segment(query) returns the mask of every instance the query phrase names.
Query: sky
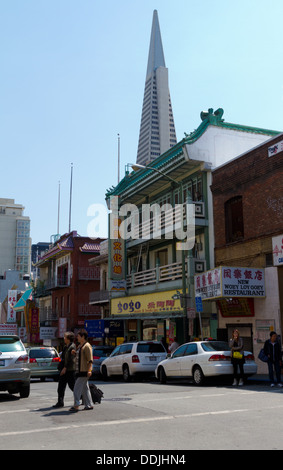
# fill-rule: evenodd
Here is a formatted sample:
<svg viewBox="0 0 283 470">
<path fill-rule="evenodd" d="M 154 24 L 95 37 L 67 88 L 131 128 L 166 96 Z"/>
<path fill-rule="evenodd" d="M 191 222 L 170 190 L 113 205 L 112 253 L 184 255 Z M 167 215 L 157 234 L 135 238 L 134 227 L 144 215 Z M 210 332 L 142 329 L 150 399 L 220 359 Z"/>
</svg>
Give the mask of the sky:
<svg viewBox="0 0 283 470">
<path fill-rule="evenodd" d="M 120 177 L 124 177 L 126 164 L 135 162 L 136 158 L 153 12 L 157 9 L 166 64 L 169 71 L 169 85 L 178 142 L 201 124 L 200 112 L 204 110 L 224 108 L 224 121 L 282 131 L 283 80 L 282 39 L 280 20 L 283 16 L 283 4 L 282 0 L 190 0 L 72 0 L 0 0 L 0 164 L 1 171 L 0 198 L 10 198 L 25 207 L 24 215 L 30 217 L 32 243 L 47 242 L 58 232 L 58 196 L 60 187 L 59 233 L 63 234 L 69 231 L 69 225 L 82 236 L 107 237 L 105 194 L 107 189 L 118 183 L 118 133 L 120 137 Z M 71 221 L 69 215 L 71 165 L 73 165 Z"/>
</svg>

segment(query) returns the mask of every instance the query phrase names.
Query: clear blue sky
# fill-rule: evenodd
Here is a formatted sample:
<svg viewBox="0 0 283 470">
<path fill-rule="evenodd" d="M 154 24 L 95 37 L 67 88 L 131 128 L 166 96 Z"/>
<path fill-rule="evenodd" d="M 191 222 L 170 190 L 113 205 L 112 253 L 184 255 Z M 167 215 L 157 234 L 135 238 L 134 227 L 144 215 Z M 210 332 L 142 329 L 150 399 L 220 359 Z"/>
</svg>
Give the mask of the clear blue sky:
<svg viewBox="0 0 283 470">
<path fill-rule="evenodd" d="M 1 176 L 0 197 L 14 198 L 16 202 L 25 205 L 25 215 L 30 216 L 32 242 L 49 241 L 51 235 L 57 232 L 58 181 L 61 181 L 61 203 L 60 234 L 68 231 L 70 168 L 73 162 L 72 229 L 83 235 L 106 235 L 103 225 L 95 231 L 88 228 L 93 218 L 87 214 L 92 204 L 104 204 L 106 190 L 117 183 L 117 134 L 120 133 L 121 173 L 123 177 L 126 163 L 136 161 L 136 156 L 153 10 L 158 11 L 166 64 L 169 70 L 169 84 L 178 141 L 199 126 L 201 110 L 223 108 L 225 121 L 283 131 L 282 113 L 283 95 L 282 27 L 283 0 L 201 0 L 106 0 L 102 1 L 94 0 L 1 0 L 0 5 L 0 42 L 1 46 L 0 103 L 0 134 Z"/>
</svg>

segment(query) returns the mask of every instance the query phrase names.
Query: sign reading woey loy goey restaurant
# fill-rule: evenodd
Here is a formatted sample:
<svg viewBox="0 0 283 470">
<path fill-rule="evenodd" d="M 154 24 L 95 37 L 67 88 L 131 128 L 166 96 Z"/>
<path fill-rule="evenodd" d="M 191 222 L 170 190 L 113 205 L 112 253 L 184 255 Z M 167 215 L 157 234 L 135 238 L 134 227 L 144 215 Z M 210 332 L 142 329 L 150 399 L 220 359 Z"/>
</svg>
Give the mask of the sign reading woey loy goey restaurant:
<svg viewBox="0 0 283 470">
<path fill-rule="evenodd" d="M 194 276 L 195 292 L 195 297 L 200 296 L 204 300 L 226 297 L 230 298 L 237 297 L 265 297 L 265 284 L 264 269 L 245 267 L 226 267 L 221 266 Z"/>
</svg>

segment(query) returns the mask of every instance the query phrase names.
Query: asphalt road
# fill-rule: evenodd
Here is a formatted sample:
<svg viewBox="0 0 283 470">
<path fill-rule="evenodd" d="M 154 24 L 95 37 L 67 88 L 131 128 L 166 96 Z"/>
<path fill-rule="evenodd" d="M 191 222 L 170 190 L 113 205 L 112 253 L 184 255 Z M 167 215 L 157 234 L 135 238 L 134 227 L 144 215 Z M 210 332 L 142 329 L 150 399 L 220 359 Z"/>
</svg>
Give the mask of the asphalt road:
<svg viewBox="0 0 283 470">
<path fill-rule="evenodd" d="M 57 396 L 57 384 L 52 381 L 41 382 L 34 380 L 31 385 L 30 398 L 23 399 L 0 392 L 0 450 L 96 450 L 98 456 L 115 455 L 109 451 L 123 451 L 132 450 L 152 452 L 156 451 L 199 450 L 260 450 L 283 449 L 283 389 L 271 388 L 266 383 L 251 383 L 242 387 L 235 388 L 225 385 L 210 384 L 199 388 L 186 382 L 176 382 L 162 385 L 154 381 L 124 383 L 118 380 L 105 382 L 97 380 L 96 384 L 104 391 L 104 398 L 101 404 L 96 404 L 93 411 L 81 411 L 73 415 L 68 410 L 73 403 L 72 392 L 67 389 L 64 409 L 53 409 Z"/>
</svg>

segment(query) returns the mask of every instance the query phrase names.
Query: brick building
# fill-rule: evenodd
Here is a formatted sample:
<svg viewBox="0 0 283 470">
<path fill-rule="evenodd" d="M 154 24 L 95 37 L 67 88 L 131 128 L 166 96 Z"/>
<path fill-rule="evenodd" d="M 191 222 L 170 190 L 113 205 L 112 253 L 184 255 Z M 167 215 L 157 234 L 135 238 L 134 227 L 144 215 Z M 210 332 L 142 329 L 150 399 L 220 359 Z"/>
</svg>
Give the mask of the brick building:
<svg viewBox="0 0 283 470">
<path fill-rule="evenodd" d="M 100 319 L 100 307 L 89 305 L 89 298 L 90 292 L 99 291 L 100 287 L 100 272 L 99 267 L 89 265 L 89 260 L 100 253 L 100 245 L 101 239 L 94 239 L 79 236 L 74 230 L 73 232 L 63 235 L 55 244 L 51 245 L 49 249 L 38 261 L 37 266 L 40 270 L 40 278 L 37 283 L 34 293 L 39 307 L 40 327 L 53 327 L 55 333 L 53 338 L 51 338 L 52 344 L 57 345 L 61 341 L 66 330 L 70 330 L 75 331 L 83 327 L 86 319 Z"/>
<path fill-rule="evenodd" d="M 265 298 L 254 297 L 249 299 L 249 308 L 243 309 L 244 299 L 234 297 L 217 300 L 219 315 L 219 328 L 229 334 L 235 325 L 246 339 L 246 343 L 253 349 L 256 357 L 264 340 L 268 338 L 270 330 L 275 329 L 282 337 L 283 313 L 283 262 L 278 262 L 281 258 L 274 259 L 274 242 L 283 239 L 283 134 L 280 134 L 214 170 L 211 188 L 213 199 L 215 246 L 215 266 L 225 266 L 255 268 L 263 269 L 265 280 Z M 277 242 L 277 255 L 283 248 Z"/>
</svg>

